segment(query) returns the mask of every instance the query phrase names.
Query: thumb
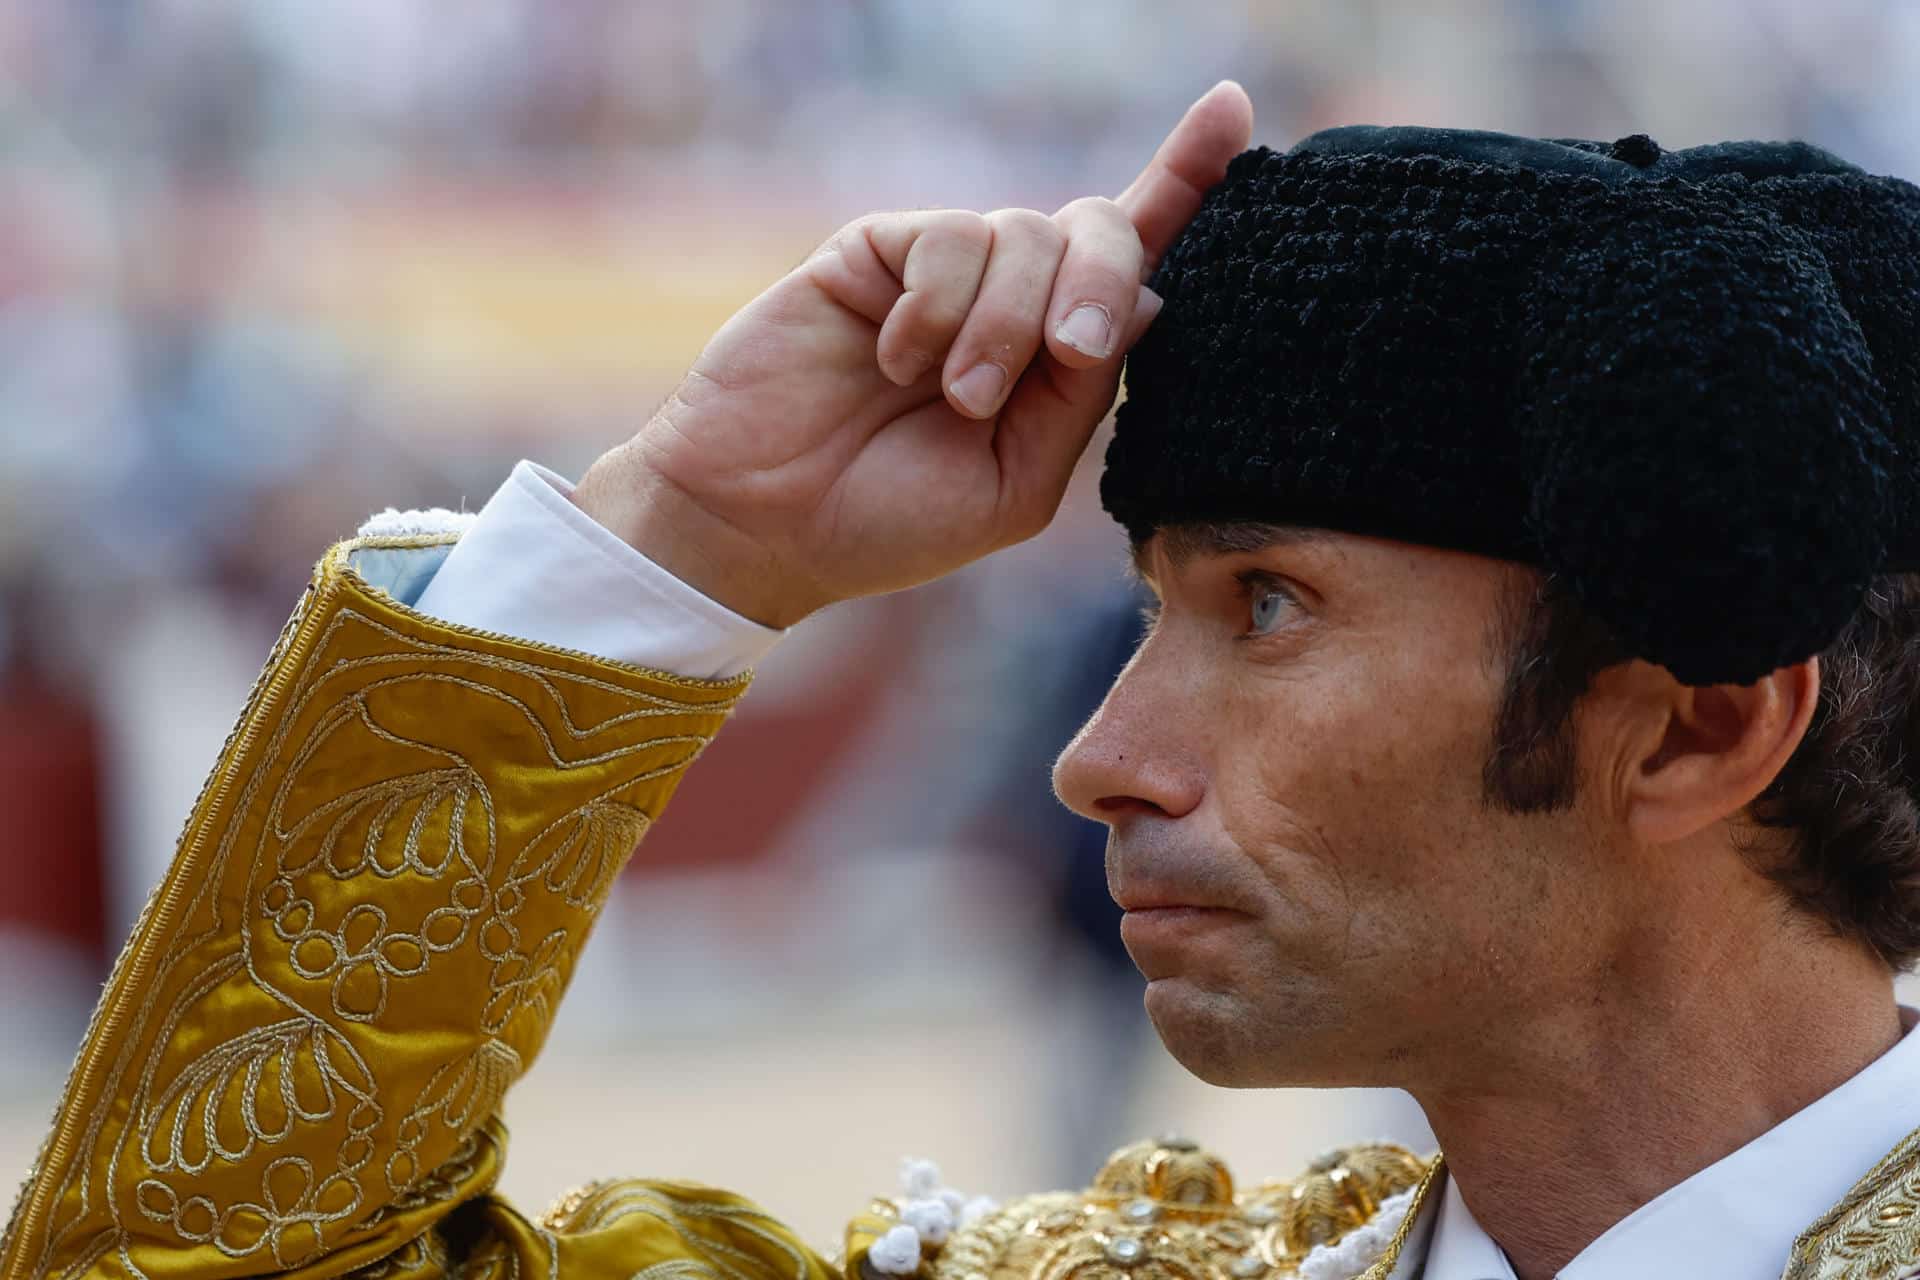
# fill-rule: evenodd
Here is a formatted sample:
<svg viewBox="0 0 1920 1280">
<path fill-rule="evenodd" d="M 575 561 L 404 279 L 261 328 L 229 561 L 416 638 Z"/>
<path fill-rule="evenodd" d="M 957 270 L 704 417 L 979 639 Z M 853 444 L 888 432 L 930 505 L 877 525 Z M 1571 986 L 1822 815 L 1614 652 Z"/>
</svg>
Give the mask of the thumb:
<svg viewBox="0 0 1920 1280">
<path fill-rule="evenodd" d="M 1143 284 L 1131 318 L 1113 357 L 1088 369 L 1074 369 L 1058 362 L 1044 349 L 1011 394 L 999 417 L 993 444 L 1001 476 L 1001 493 L 1004 524 L 1021 537 L 1033 536 L 1052 519 L 1082 452 L 1117 395 L 1121 365 L 1119 355 L 1137 342 L 1160 311 L 1164 300 Z"/>
</svg>

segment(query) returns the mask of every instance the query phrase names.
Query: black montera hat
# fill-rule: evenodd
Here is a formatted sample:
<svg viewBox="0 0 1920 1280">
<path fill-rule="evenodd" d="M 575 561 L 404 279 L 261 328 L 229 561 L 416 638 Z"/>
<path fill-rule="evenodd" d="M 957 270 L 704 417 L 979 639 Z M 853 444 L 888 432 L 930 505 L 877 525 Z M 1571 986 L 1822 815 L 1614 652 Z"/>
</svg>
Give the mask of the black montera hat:
<svg viewBox="0 0 1920 1280">
<path fill-rule="evenodd" d="M 1642 135 L 1610 144 L 1451 130 L 1357 126 L 1316 133 L 1283 155 L 1260 147 L 1237 156 L 1150 281 L 1166 306 L 1132 354 L 1101 491 L 1106 507 L 1138 539 L 1174 521 L 1252 520 L 1333 528 L 1521 561 L 1555 572 L 1628 649 L 1694 684 L 1749 681 L 1820 651 L 1849 619 L 1874 574 L 1920 568 L 1920 188 L 1871 175 L 1805 143 L 1732 142 L 1667 153 Z"/>
</svg>

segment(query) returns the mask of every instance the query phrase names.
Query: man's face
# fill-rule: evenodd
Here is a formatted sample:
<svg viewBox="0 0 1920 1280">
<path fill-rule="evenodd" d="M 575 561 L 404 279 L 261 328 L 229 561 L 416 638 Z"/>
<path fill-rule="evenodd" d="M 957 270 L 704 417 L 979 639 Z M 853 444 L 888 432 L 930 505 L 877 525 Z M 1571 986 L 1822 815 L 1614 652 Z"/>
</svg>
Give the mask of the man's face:
<svg viewBox="0 0 1920 1280">
<path fill-rule="evenodd" d="M 1189 526 L 1159 533 L 1141 549 L 1141 571 L 1162 602 L 1156 623 L 1098 712 L 1058 761 L 1055 787 L 1071 809 L 1111 826 L 1107 869 L 1128 950 L 1149 981 L 1146 1007 L 1171 1052 L 1200 1077 L 1225 1085 L 1378 1084 L 1445 1087 L 1451 1070 L 1484 1083 L 1517 1026 L 1548 1022 L 1604 977 L 1593 970 L 1626 911 L 1602 851 L 1608 842 L 1582 800 L 1557 813 L 1515 816 L 1487 804 L 1481 780 L 1506 670 L 1498 622 L 1519 571 L 1480 557 L 1337 533 Z"/>
</svg>

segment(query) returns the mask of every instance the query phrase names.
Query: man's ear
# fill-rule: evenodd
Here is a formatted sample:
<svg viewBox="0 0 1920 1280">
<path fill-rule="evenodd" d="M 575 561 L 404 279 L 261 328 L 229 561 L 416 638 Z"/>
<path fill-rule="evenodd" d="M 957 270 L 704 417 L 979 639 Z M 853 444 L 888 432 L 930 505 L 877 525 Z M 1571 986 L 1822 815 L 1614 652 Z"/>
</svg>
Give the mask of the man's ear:
<svg viewBox="0 0 1920 1280">
<path fill-rule="evenodd" d="M 1778 669 L 1750 685 L 1687 686 L 1665 675 L 1670 685 L 1659 700 L 1666 705 L 1664 725 L 1645 735 L 1643 748 L 1623 779 L 1629 826 L 1646 842 L 1657 845 L 1683 839 L 1746 808 L 1775 778 L 1805 736 L 1821 689 L 1817 657 Z"/>
</svg>

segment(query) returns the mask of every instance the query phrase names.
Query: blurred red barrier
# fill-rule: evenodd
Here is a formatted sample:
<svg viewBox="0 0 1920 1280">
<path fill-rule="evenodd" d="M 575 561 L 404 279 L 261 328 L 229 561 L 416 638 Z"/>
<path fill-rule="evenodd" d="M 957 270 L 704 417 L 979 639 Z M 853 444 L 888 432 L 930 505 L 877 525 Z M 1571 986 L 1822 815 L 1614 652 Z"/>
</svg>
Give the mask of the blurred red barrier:
<svg viewBox="0 0 1920 1280">
<path fill-rule="evenodd" d="M 0 678 L 0 838 L 0 928 L 23 928 L 83 947 L 105 959 L 103 836 L 100 742 L 97 724 L 86 706 L 46 689 L 30 676 Z"/>
</svg>

